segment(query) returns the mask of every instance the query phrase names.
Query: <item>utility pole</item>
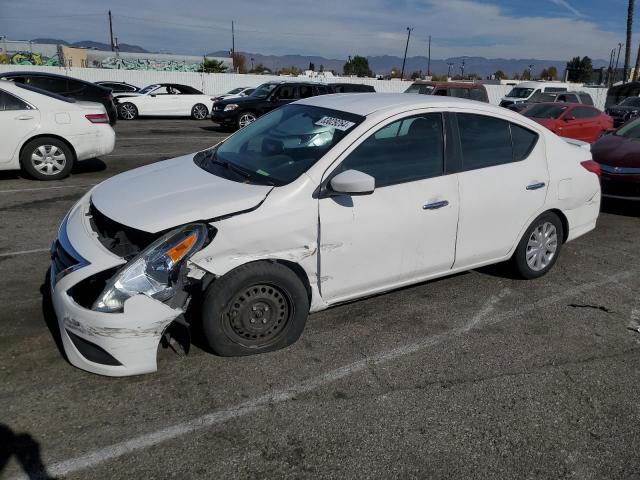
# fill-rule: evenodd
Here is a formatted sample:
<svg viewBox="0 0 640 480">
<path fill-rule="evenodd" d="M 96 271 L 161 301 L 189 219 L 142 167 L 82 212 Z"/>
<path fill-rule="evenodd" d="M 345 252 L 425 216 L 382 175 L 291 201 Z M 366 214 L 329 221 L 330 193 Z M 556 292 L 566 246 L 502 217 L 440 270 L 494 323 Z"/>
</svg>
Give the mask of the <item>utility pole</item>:
<svg viewBox="0 0 640 480">
<path fill-rule="evenodd" d="M 235 37 L 234 22 L 232 19 L 232 61 L 233 69 L 234 73 L 237 73 L 236 69 L 235 42 Z"/>
<path fill-rule="evenodd" d="M 640 45 L 639 43 L 638 52 L 636 59 L 635 67 L 633 77 L 633 81 L 640 79 Z"/>
<path fill-rule="evenodd" d="M 532 72 L 533 67 L 536 66 L 533 64 L 531 64 L 527 67 L 529 67 L 529 80 L 534 80 Z"/>
<path fill-rule="evenodd" d="M 461 71 L 462 80 L 464 80 L 465 61 L 464 59 L 463 59 L 460 67 Z"/>
<path fill-rule="evenodd" d="M 622 45 L 624 44 L 620 43 L 618 45 L 618 50 L 617 57 L 615 65 L 614 73 L 613 78 L 613 83 L 615 83 L 617 76 L 617 71 L 619 63 L 620 56 Z"/>
<path fill-rule="evenodd" d="M 401 81 L 404 77 L 404 72 L 408 48 L 411 32 L 414 28 L 410 27 L 406 27 L 408 34 L 405 49 L 402 67 L 401 74 Z"/>
<path fill-rule="evenodd" d="M 427 72 L 427 76 L 431 76 L 430 70 L 431 58 L 431 35 L 429 35 L 428 44 L 428 61 Z"/>
<path fill-rule="evenodd" d="M 607 86 L 609 87 L 612 85 L 613 81 L 613 70 L 615 55 L 615 48 L 611 50 L 610 55 L 610 60 L 607 75 Z"/>
<path fill-rule="evenodd" d="M 112 19 L 112 15 L 110 9 L 108 12 L 109 23 L 110 41 L 111 50 L 112 52 L 115 51 L 114 41 L 113 36 Z"/>
<path fill-rule="evenodd" d="M 623 74 L 623 83 L 627 82 L 629 75 L 629 71 L 631 58 L 632 38 L 633 17 L 634 13 L 634 0 L 628 0 L 628 5 L 627 26 L 626 35 L 625 54 Z"/>
<path fill-rule="evenodd" d="M 447 64 L 448 66 L 448 70 L 447 79 L 451 78 L 451 70 L 455 63 L 451 63 L 449 61 Z"/>
</svg>

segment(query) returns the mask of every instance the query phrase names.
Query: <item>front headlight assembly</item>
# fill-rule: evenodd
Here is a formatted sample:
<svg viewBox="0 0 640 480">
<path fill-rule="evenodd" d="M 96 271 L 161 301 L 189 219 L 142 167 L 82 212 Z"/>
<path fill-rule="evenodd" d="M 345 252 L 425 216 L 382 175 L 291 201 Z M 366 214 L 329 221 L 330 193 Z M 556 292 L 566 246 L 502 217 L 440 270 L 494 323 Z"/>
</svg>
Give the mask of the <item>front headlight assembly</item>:
<svg viewBox="0 0 640 480">
<path fill-rule="evenodd" d="M 191 224 L 173 230 L 161 237 L 136 256 L 109 281 L 93 305 L 93 310 L 104 312 L 118 312 L 123 310 L 124 302 L 129 298 L 139 294 L 143 294 L 160 301 L 166 300 L 172 297 L 180 286 L 180 270 L 185 261 L 204 246 L 208 235 L 207 225 L 203 224 Z"/>
<path fill-rule="evenodd" d="M 238 105 L 236 104 L 229 104 L 225 106 L 224 111 L 232 111 L 237 109 L 238 107 Z"/>
</svg>

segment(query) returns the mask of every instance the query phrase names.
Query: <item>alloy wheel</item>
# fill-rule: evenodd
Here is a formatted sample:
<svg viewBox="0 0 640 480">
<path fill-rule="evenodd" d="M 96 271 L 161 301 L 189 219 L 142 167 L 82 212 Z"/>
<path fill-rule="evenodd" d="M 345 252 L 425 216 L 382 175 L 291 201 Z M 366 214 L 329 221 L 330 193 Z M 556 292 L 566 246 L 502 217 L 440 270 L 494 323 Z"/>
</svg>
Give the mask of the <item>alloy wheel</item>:
<svg viewBox="0 0 640 480">
<path fill-rule="evenodd" d="M 133 120 L 136 116 L 136 109 L 134 105 L 127 103 L 124 104 L 120 106 L 120 114 L 123 119 L 128 120 Z"/>
<path fill-rule="evenodd" d="M 198 120 L 201 120 L 206 118 L 208 114 L 208 112 L 207 108 L 203 105 L 195 105 L 193 108 L 193 117 Z"/>
<path fill-rule="evenodd" d="M 244 128 L 246 126 L 252 123 L 256 120 L 256 116 L 254 114 L 248 113 L 243 113 L 239 118 L 238 123 L 240 128 Z"/>
<path fill-rule="evenodd" d="M 558 249 L 558 236 L 556 228 L 551 222 L 544 222 L 536 227 L 530 234 L 526 250 L 526 261 L 530 269 L 537 272 L 544 270 L 551 263 L 555 256 Z"/>
<path fill-rule="evenodd" d="M 64 169 L 67 162 L 67 159 L 64 151 L 55 145 L 46 144 L 40 146 L 33 151 L 31 157 L 31 164 L 36 171 L 44 175 L 51 176 L 56 175 Z"/>
</svg>

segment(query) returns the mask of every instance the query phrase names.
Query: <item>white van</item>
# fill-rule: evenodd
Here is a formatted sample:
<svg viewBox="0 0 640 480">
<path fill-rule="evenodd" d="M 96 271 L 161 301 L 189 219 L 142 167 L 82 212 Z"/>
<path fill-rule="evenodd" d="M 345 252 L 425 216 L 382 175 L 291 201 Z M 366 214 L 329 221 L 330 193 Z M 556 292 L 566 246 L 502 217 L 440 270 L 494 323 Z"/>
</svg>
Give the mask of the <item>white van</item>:
<svg viewBox="0 0 640 480">
<path fill-rule="evenodd" d="M 514 104 L 526 102 L 530 100 L 534 95 L 544 93 L 556 93 L 569 91 L 570 86 L 566 83 L 554 82 L 546 82 L 530 81 L 520 83 L 513 88 L 500 102 L 500 106 L 504 107 L 508 107 Z"/>
</svg>

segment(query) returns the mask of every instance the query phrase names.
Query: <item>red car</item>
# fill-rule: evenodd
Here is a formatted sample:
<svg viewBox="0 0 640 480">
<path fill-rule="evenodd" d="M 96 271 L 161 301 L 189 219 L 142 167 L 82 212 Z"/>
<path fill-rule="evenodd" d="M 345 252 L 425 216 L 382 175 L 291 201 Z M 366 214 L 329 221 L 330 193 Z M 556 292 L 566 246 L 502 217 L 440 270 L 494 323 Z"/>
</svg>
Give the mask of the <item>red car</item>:
<svg viewBox="0 0 640 480">
<path fill-rule="evenodd" d="M 613 133 L 602 137 L 591 146 L 593 158 L 601 167 L 602 196 L 627 200 L 640 200 L 640 118 L 626 124 Z"/>
<path fill-rule="evenodd" d="M 594 107 L 582 104 L 564 103 L 541 103 L 532 106 L 521 113 L 526 116 L 546 127 L 558 135 L 590 143 L 595 141 L 606 131 L 613 128 L 613 120 L 606 114 Z"/>
</svg>

